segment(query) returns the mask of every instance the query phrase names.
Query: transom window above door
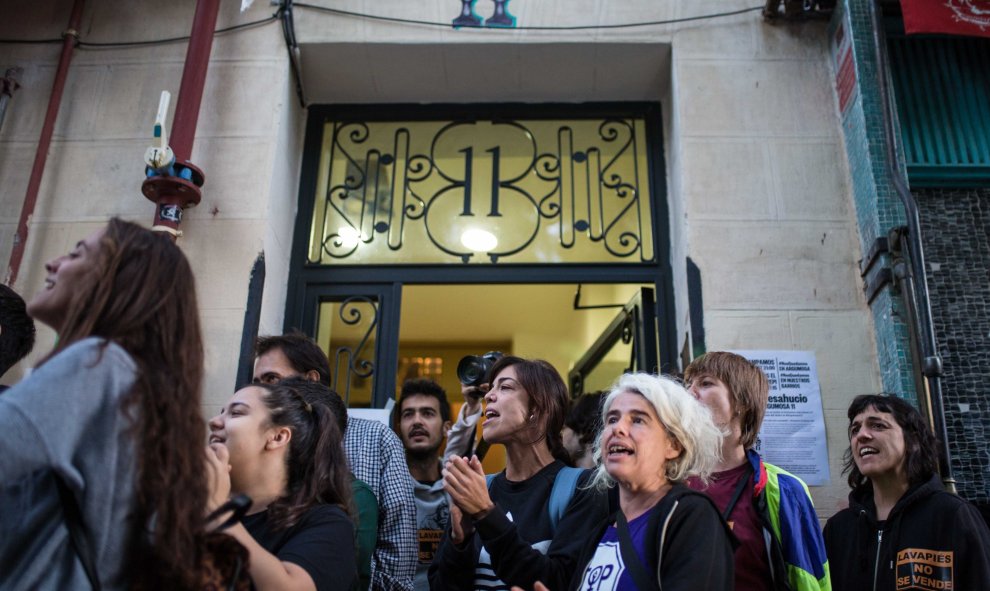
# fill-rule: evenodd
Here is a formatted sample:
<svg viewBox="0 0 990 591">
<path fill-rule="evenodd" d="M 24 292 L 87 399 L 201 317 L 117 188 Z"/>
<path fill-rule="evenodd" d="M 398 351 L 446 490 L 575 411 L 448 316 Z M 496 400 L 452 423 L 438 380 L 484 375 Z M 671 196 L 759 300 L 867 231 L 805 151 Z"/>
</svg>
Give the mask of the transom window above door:
<svg viewBox="0 0 990 591">
<path fill-rule="evenodd" d="M 306 263 L 310 265 L 371 264 L 655 263 L 656 255 L 652 216 L 650 141 L 646 116 L 573 116 L 565 111 L 564 118 L 510 117 L 397 120 L 329 116 L 324 120 Z"/>
</svg>

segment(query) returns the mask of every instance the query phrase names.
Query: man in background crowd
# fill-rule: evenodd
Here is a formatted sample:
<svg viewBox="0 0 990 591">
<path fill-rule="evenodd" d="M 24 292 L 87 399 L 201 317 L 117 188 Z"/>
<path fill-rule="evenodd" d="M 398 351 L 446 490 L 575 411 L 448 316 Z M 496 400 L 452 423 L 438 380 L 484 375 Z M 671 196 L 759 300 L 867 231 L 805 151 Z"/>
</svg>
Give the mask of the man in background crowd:
<svg viewBox="0 0 990 591">
<path fill-rule="evenodd" d="M 419 548 L 415 585 L 417 591 L 427 591 L 429 587 L 427 571 L 449 522 L 449 500 L 444 490 L 441 474 L 442 466 L 439 453 L 444 441 L 444 435 L 450 427 L 450 406 L 444 389 L 432 379 L 418 378 L 403 382 L 398 402 L 395 408 L 393 425 L 404 446 L 409 471 L 415 482 L 414 487 L 417 515 L 417 529 Z"/>
<path fill-rule="evenodd" d="M 564 427 L 561 433 L 563 445 L 570 457 L 572 463 L 575 467 L 590 469 L 595 467 L 595 462 L 593 456 L 593 448 L 595 440 L 602 427 L 601 412 L 604 399 L 604 393 L 600 391 L 581 395 L 572 402 L 571 408 L 565 420 Z"/>
</svg>

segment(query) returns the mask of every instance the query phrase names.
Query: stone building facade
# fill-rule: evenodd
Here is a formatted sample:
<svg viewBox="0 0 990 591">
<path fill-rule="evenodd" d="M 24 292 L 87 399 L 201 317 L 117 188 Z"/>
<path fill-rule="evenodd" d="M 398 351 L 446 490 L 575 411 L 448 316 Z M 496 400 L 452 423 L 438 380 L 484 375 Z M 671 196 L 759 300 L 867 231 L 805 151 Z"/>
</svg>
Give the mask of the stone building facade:
<svg viewBox="0 0 990 591">
<path fill-rule="evenodd" d="M 316 0 L 294 9 L 295 60 L 290 61 L 281 26 L 269 18 L 276 8 L 259 0 L 252 3 L 221 2 L 219 29 L 256 23 L 215 37 L 192 159 L 207 175 L 202 204 L 186 213 L 179 242 L 194 266 L 207 342 L 206 410 L 215 409 L 235 386 L 252 267 L 262 252 L 266 266 L 258 332 L 281 332 L 296 286 L 291 282 L 297 210 L 310 195 L 302 194 L 307 118 L 318 107 L 347 104 L 386 112 L 398 105 L 557 104 L 647 103 L 657 105 L 661 120 L 662 178 L 670 272 L 669 308 L 674 343 L 693 342 L 706 349 L 813 350 L 819 365 L 832 482 L 811 490 L 822 518 L 832 514 L 847 495 L 840 468 L 847 443 L 845 410 L 854 395 L 887 391 L 909 396 L 915 389 L 905 329 L 896 296 L 886 290 L 868 304 L 859 264 L 875 238 L 902 221 L 883 166 L 875 95 L 866 82 L 874 78 L 862 5 L 855 1 L 827 20 L 767 22 L 753 4 L 737 0 L 512 0 L 515 29 L 449 27 L 463 6 L 459 0 L 414 3 Z M 154 208 L 139 192 L 153 115 L 162 89 L 177 93 L 185 54 L 185 42 L 103 47 L 82 45 L 75 52 L 17 288 L 28 295 L 44 283 L 44 263 L 114 215 L 150 224 Z M 21 87 L 12 98 L 0 136 L 0 257 L 9 255 L 57 58 L 56 44 L 8 42 L 59 38 L 73 1 L 45 0 L 8 7 L 0 27 L 0 68 L 22 67 Z M 183 0 L 164 13 L 156 2 L 89 0 L 79 38 L 90 43 L 145 41 L 188 35 L 195 3 Z M 844 22 L 860 84 L 851 102 L 840 106 L 836 30 Z M 971 412 L 951 421 L 952 433 L 977 433 L 984 422 Z M 30 366 L 55 339 L 54 333 L 42 331 Z M 689 288 L 688 259 L 698 270 L 700 290 Z M 956 401 L 976 410 L 980 394 L 974 381 L 971 397 Z M 490 11 L 495 3 L 478 2 L 478 13 Z"/>
</svg>

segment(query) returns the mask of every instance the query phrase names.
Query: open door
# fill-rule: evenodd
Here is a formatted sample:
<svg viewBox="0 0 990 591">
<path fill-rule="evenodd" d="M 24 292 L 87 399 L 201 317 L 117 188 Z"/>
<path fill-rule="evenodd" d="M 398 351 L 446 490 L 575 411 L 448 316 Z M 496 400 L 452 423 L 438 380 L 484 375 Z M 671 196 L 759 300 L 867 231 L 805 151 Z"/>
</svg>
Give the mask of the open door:
<svg viewBox="0 0 990 591">
<path fill-rule="evenodd" d="M 571 396 L 575 398 L 587 392 L 607 389 L 623 373 L 634 371 L 658 372 L 659 364 L 654 290 L 643 286 L 626 305 L 576 363 L 568 375 Z"/>
</svg>

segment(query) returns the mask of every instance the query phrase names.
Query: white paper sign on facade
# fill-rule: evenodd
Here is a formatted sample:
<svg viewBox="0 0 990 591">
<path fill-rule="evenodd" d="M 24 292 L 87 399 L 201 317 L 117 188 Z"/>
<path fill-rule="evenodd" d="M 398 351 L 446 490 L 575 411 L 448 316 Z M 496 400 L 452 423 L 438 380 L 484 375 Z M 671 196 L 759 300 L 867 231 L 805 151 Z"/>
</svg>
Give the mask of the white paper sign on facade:
<svg viewBox="0 0 990 591">
<path fill-rule="evenodd" d="M 830 474 L 821 394 L 814 351 L 775 351 L 743 350 L 734 352 L 746 358 L 762 369 L 769 379 L 770 387 L 768 406 L 758 438 L 756 448 L 765 461 L 778 466 L 799 477 L 809 485 L 828 485 Z"/>
</svg>

